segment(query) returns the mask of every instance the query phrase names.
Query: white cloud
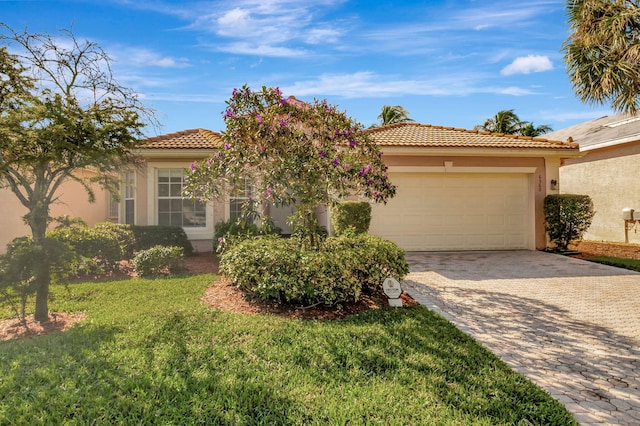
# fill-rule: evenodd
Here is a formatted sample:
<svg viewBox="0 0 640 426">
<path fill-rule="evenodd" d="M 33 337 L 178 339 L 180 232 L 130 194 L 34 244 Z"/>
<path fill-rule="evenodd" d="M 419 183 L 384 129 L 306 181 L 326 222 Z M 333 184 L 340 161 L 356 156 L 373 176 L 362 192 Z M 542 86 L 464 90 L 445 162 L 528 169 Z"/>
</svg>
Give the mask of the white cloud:
<svg viewBox="0 0 640 426">
<path fill-rule="evenodd" d="M 300 96 L 314 96 L 318 97 L 331 96 L 340 96 L 346 98 L 360 98 L 426 95 L 427 96 L 465 96 L 480 93 L 488 93 L 517 96 L 532 95 L 537 94 L 526 89 L 515 87 L 504 88 L 500 87 L 486 86 L 482 83 L 483 76 L 466 73 L 462 75 L 451 74 L 441 77 L 432 76 L 422 79 L 404 79 L 393 76 L 377 74 L 369 71 L 362 71 L 349 74 L 323 74 L 314 79 L 299 81 L 287 86 L 283 85 L 282 89 L 284 93 Z"/>
<path fill-rule="evenodd" d="M 176 58 L 169 56 L 165 56 L 152 50 L 146 48 L 132 47 L 114 46 L 109 49 L 109 55 L 116 63 L 131 65 L 137 67 L 149 67 L 172 68 L 186 68 L 191 66 L 188 58 Z"/>
<path fill-rule="evenodd" d="M 550 57 L 539 55 L 527 55 L 529 56 L 516 58 L 513 62 L 502 69 L 500 74 L 507 76 L 517 74 L 528 74 L 534 72 L 541 72 L 548 71 L 553 69 L 553 65 L 549 58 Z"/>
<path fill-rule="evenodd" d="M 536 94 L 536 93 L 529 90 L 518 87 L 512 86 L 513 87 L 501 88 L 503 89 L 498 89 L 496 93 L 505 94 L 503 95 L 520 96 L 531 95 Z"/>
<path fill-rule="evenodd" d="M 294 49 L 266 44 L 255 44 L 247 42 L 237 42 L 224 45 L 215 46 L 217 50 L 229 53 L 260 56 L 271 57 L 297 57 L 304 56 L 307 52 L 303 49 Z"/>
</svg>

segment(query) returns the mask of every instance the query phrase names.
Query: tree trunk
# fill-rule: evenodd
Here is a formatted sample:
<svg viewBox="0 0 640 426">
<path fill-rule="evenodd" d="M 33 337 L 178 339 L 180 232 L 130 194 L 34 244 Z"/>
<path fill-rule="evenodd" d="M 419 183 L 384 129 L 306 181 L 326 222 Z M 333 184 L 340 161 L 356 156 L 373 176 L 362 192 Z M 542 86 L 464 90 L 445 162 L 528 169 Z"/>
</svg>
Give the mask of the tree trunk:
<svg viewBox="0 0 640 426">
<path fill-rule="evenodd" d="M 26 220 L 31 229 L 34 245 L 41 248 L 42 258 L 38 265 L 34 265 L 34 275 L 36 286 L 36 300 L 34 317 L 36 321 L 45 322 L 49 320 L 48 309 L 48 298 L 50 279 L 50 269 L 49 254 L 45 245 L 46 235 L 46 230 L 48 222 L 48 207 L 41 202 L 37 205 L 32 207 L 30 211 L 25 217 Z"/>
</svg>

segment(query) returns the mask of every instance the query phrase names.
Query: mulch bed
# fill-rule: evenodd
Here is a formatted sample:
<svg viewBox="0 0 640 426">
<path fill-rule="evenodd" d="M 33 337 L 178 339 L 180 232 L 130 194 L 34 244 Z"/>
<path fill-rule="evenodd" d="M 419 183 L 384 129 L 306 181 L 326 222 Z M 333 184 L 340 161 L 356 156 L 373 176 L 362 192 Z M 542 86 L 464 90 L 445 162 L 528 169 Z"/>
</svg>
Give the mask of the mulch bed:
<svg viewBox="0 0 640 426">
<path fill-rule="evenodd" d="M 568 247 L 582 253 L 575 255 L 571 257 L 584 258 L 589 258 L 599 256 L 606 256 L 640 260 L 640 245 L 634 244 L 617 243 L 609 242 L 583 241 L 576 246 L 572 246 Z"/>
</svg>

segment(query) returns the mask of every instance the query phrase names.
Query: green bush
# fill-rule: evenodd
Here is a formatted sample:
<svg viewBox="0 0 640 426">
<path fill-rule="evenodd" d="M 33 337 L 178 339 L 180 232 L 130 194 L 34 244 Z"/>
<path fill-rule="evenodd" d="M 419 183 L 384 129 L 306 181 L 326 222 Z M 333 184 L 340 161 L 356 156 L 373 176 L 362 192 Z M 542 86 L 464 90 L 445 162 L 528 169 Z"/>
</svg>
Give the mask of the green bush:
<svg viewBox="0 0 640 426">
<path fill-rule="evenodd" d="M 35 293 L 37 289 L 35 281 L 38 267 L 46 261 L 50 266 L 50 278 L 53 283 L 69 274 L 73 256 L 71 248 L 65 243 L 47 238 L 42 246 L 35 245 L 30 237 L 19 237 L 9 243 L 5 254 L 0 256 L 0 299 L 12 306 L 18 317 L 24 321 L 26 314 L 26 305 L 29 296 Z"/>
<path fill-rule="evenodd" d="M 351 234 L 347 233 L 339 237 L 326 239 L 325 250 L 343 253 L 349 251 L 356 251 L 359 257 L 353 267 L 352 273 L 356 275 L 358 279 L 362 284 L 365 292 L 373 292 L 380 288 L 385 278 L 392 276 L 400 280 L 409 273 L 409 268 L 405 258 L 405 252 L 391 241 L 368 234 Z"/>
<path fill-rule="evenodd" d="M 129 259 L 133 256 L 136 246 L 135 237 L 130 225 L 126 224 L 121 224 L 110 222 L 101 222 L 94 225 L 95 229 L 107 232 L 111 232 L 118 242 L 120 246 L 123 257 L 123 259 Z"/>
<path fill-rule="evenodd" d="M 103 267 L 110 270 L 115 269 L 117 262 L 125 258 L 125 254 L 123 250 L 117 234 L 111 230 L 106 228 L 90 228 L 82 226 L 71 226 L 73 227 L 55 229 L 47 232 L 47 238 L 68 244 L 71 248 L 78 256 L 76 266 L 76 272 L 90 272 L 94 271 L 101 272 Z"/>
<path fill-rule="evenodd" d="M 245 239 L 260 235 L 279 235 L 282 228 L 275 227 L 273 223 L 270 219 L 265 221 L 264 225 L 259 227 L 253 223 L 248 222 L 244 220 L 231 220 L 218 222 L 215 226 L 213 247 L 215 251 L 221 252 L 235 243 Z"/>
<path fill-rule="evenodd" d="M 229 249 L 221 256 L 220 269 L 242 290 L 261 299 L 273 299 L 281 303 L 337 305 L 341 303 L 357 300 L 363 291 L 374 291 L 380 288 L 383 280 L 389 275 L 402 279 L 408 272 L 408 267 L 404 258 L 404 252 L 394 244 L 376 237 L 364 234 L 355 236 L 329 237 L 318 250 L 310 249 L 301 249 L 301 242 L 294 238 L 286 239 L 270 237 L 259 237 L 242 241 Z"/>
<path fill-rule="evenodd" d="M 369 228 L 371 220 L 371 206 L 368 202 L 347 201 L 343 201 L 332 207 L 331 212 L 331 222 L 336 235 L 341 235 L 349 228 L 353 229 L 355 233 L 366 233 Z"/>
<path fill-rule="evenodd" d="M 193 248 L 183 228 L 176 226 L 162 226 L 158 225 L 144 226 L 132 225 L 131 229 L 134 235 L 135 241 L 135 251 L 139 251 L 148 249 L 158 245 L 165 246 L 178 246 L 183 249 L 184 255 L 189 255 L 193 253 Z"/>
<path fill-rule="evenodd" d="M 566 250 L 568 245 L 581 239 L 583 234 L 589 227 L 595 214 L 591 198 L 587 195 L 565 194 L 550 194 L 545 197 L 544 202 L 545 228 L 550 240 L 561 250 Z"/>
<path fill-rule="evenodd" d="M 158 245 L 138 252 L 133 259 L 133 265 L 135 272 L 141 276 L 157 275 L 164 274 L 170 274 L 176 272 L 184 255 L 183 248 L 178 246 L 164 246 Z"/>
</svg>

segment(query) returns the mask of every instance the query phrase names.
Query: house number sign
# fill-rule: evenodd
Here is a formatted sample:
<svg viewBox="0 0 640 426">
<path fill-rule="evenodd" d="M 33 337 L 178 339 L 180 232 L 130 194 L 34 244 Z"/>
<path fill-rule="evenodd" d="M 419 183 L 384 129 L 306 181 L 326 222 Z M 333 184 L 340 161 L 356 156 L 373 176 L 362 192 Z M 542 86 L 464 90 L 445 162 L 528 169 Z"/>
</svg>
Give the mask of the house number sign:
<svg viewBox="0 0 640 426">
<path fill-rule="evenodd" d="M 390 306 L 400 307 L 403 306 L 400 297 L 402 291 L 400 283 L 396 279 L 392 277 L 387 277 L 383 283 L 383 290 L 385 294 L 389 299 Z"/>
</svg>

